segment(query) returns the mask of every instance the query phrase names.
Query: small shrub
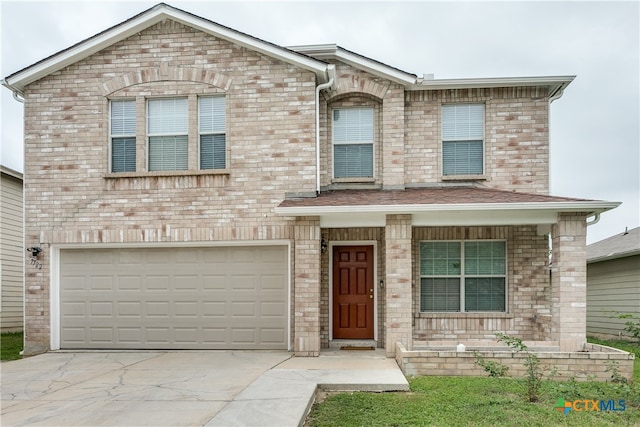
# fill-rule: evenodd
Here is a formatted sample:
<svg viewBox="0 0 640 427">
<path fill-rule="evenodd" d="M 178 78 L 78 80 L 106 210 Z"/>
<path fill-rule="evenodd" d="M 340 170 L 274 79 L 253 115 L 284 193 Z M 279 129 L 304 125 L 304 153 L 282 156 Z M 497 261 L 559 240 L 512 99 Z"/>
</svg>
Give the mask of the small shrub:
<svg viewBox="0 0 640 427">
<path fill-rule="evenodd" d="M 475 365 L 482 367 L 489 375 L 489 377 L 503 377 L 507 375 L 509 367 L 499 362 L 489 360 L 489 361 L 484 358 L 478 351 L 474 351 Z"/>
<path fill-rule="evenodd" d="M 614 383 L 627 383 L 627 378 L 620 374 L 619 367 L 619 362 L 616 360 L 607 360 L 606 363 L 607 367 L 605 372 L 611 372 L 611 381 Z"/>
<path fill-rule="evenodd" d="M 543 371 L 537 356 L 529 351 L 528 347 L 524 344 L 520 338 L 512 337 L 502 333 L 495 333 L 499 340 L 517 352 L 523 352 L 527 355 L 524 364 L 526 368 L 525 384 L 527 397 L 530 402 L 536 402 L 540 400 L 540 390 L 542 385 Z"/>
<path fill-rule="evenodd" d="M 640 316 L 632 314 L 619 314 L 618 317 L 620 319 L 629 319 L 625 323 L 624 331 L 628 332 L 632 337 L 636 339 L 640 339 Z"/>
</svg>

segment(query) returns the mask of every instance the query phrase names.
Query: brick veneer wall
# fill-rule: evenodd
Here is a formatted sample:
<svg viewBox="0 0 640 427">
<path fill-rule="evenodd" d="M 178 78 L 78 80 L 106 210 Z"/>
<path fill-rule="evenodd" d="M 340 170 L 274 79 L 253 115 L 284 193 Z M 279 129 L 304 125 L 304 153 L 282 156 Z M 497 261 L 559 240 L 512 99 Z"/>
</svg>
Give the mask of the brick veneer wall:
<svg viewBox="0 0 640 427">
<path fill-rule="evenodd" d="M 412 318 L 411 314 L 412 304 L 411 286 L 412 280 L 412 238 L 411 215 L 387 215 L 385 230 L 386 262 L 385 282 L 386 304 L 385 321 L 386 341 L 385 346 L 387 356 L 393 356 L 396 350 L 395 344 L 399 342 L 411 348 L 413 339 L 412 334 Z"/>
<path fill-rule="evenodd" d="M 294 295 L 294 353 L 299 356 L 318 356 L 320 351 L 320 303 L 321 299 L 320 262 L 321 249 L 320 244 L 320 229 L 318 217 L 299 217 L 296 221 L 295 228 Z"/>
<path fill-rule="evenodd" d="M 31 84 L 25 89 L 25 246 L 41 245 L 42 270 L 27 265 L 25 288 L 26 354 L 44 351 L 50 346 L 50 246 L 64 244 L 117 244 L 273 240 L 289 240 L 296 255 L 293 219 L 276 216 L 272 210 L 289 194 L 314 194 L 316 185 L 315 142 L 315 74 L 171 21 L 166 20 Z M 439 182 L 439 106 L 444 102 L 484 102 L 486 106 L 486 148 L 487 184 L 500 188 L 541 193 L 548 192 L 547 98 L 536 88 L 406 92 L 397 84 L 337 62 L 338 85 L 321 99 L 321 181 L 324 188 L 333 185 L 331 174 L 330 107 L 369 102 L 378 109 L 376 179 L 364 186 L 390 188 Z M 147 97 L 188 96 L 189 109 L 189 171 L 180 172 L 147 172 L 145 101 Z M 227 101 L 227 171 L 197 171 L 197 96 L 201 94 L 225 94 Z M 137 173 L 109 173 L 109 98 L 135 98 L 137 109 Z M 398 325 L 388 319 L 402 318 L 403 337 L 406 317 L 411 317 L 410 303 L 396 313 L 390 313 L 389 298 L 395 292 L 388 288 L 379 300 L 379 337 Z M 410 259 L 385 266 L 382 253 L 397 246 L 380 239 L 378 277 L 408 268 L 411 277 Z M 528 320 L 522 316 L 509 330 L 526 330 Z M 294 258 L 291 275 L 296 276 Z"/>
<path fill-rule="evenodd" d="M 633 366 L 635 355 L 613 348 L 592 344 L 585 344 L 584 351 L 566 352 L 543 352 L 535 353 L 538 357 L 546 375 L 550 375 L 555 370 L 554 380 L 567 380 L 574 378 L 579 381 L 593 380 L 598 381 L 611 381 L 611 373 L 607 371 L 608 367 L 607 361 L 617 362 L 620 374 L 630 380 L 633 378 Z M 425 351 L 419 350 L 409 351 L 402 345 L 398 343 L 395 357 L 398 364 L 407 376 L 487 376 L 483 369 L 475 364 L 475 358 L 472 351 L 458 352 L 454 350 L 450 351 Z M 515 377 L 522 377 L 526 376 L 525 354 L 497 350 L 495 351 L 479 351 L 480 355 L 487 359 L 501 363 L 509 367 L 508 375 Z"/>
<path fill-rule="evenodd" d="M 272 210 L 290 193 L 315 192 L 315 74 L 167 20 L 29 85 L 25 92 L 25 180 L 26 246 L 42 246 L 42 270 L 26 265 L 26 353 L 36 353 L 49 349 L 49 314 L 50 244 L 159 243 L 247 240 L 294 240 L 292 220 L 275 215 Z M 154 96 L 187 96 L 189 103 L 189 172 L 146 172 L 145 99 Z M 227 103 L 227 149 L 228 171 L 197 171 L 197 95 L 225 93 Z M 137 99 L 137 173 L 109 174 L 109 101 L 111 97 Z"/>
<path fill-rule="evenodd" d="M 548 316 L 551 312 L 549 271 L 548 266 L 548 241 L 546 236 L 538 236 L 536 226 L 502 226 L 497 227 L 416 227 L 413 231 L 413 293 L 414 339 L 419 341 L 428 340 L 457 339 L 494 339 L 496 330 L 518 336 L 526 340 L 542 340 L 551 339 L 549 335 Z M 507 244 L 507 313 L 420 313 L 420 288 L 419 247 L 420 241 L 431 240 L 454 240 L 458 241 L 492 239 L 505 240 Z"/>
<path fill-rule="evenodd" d="M 441 175 L 441 105 L 448 103 L 481 103 L 485 105 L 485 183 L 494 188 L 533 193 L 547 194 L 549 190 L 548 100 L 542 89 L 533 87 L 516 88 L 496 88 L 406 92 L 405 113 L 406 138 L 405 151 L 405 182 L 407 186 L 444 181 Z"/>
<path fill-rule="evenodd" d="M 575 213 L 571 214 L 559 214 L 558 223 L 552 226 L 552 245 L 553 249 L 551 297 L 552 301 L 552 339 L 559 342 L 562 351 L 574 351 L 583 347 L 586 342 L 586 327 L 587 309 L 586 288 L 587 284 L 586 273 L 586 213 Z"/>
</svg>

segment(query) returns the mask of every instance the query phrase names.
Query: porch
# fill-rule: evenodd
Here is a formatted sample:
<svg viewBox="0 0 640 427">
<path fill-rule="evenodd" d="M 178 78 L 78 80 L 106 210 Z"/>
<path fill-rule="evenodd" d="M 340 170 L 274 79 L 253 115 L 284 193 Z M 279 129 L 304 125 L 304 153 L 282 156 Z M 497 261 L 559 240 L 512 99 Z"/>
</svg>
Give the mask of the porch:
<svg viewBox="0 0 640 427">
<path fill-rule="evenodd" d="M 397 356 L 398 344 L 412 352 L 418 343 L 445 340 L 491 340 L 498 331 L 529 341 L 554 342 L 550 346 L 562 352 L 581 352 L 585 346 L 586 296 L 586 218 L 618 205 L 613 203 L 509 192 L 472 186 L 445 188 L 423 188 L 392 191 L 358 190 L 321 193 L 318 197 L 284 200 L 275 213 L 292 218 L 295 238 L 292 255 L 295 260 L 293 272 L 294 309 L 293 330 L 294 352 L 299 356 L 318 356 L 321 350 L 336 346 L 335 340 L 366 340 L 379 348 L 384 348 L 388 357 Z M 553 258 L 550 263 L 549 234 L 553 245 Z M 445 264 L 430 268 L 444 260 Z"/>
</svg>

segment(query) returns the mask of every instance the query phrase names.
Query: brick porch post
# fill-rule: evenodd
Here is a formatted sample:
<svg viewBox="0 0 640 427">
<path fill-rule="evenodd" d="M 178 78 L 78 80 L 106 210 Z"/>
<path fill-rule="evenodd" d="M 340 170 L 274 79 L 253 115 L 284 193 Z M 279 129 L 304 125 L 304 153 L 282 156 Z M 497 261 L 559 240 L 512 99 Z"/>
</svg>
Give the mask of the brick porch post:
<svg viewBox="0 0 640 427">
<path fill-rule="evenodd" d="M 411 215 L 387 215 L 385 230 L 386 252 L 386 266 L 385 291 L 386 295 L 385 338 L 386 354 L 390 357 L 395 355 L 396 342 L 400 342 L 409 350 L 412 346 L 412 261 L 411 257 L 412 221 Z"/>
<path fill-rule="evenodd" d="M 582 213 L 559 214 L 558 223 L 552 226 L 552 248 L 553 254 L 552 263 L 551 298 L 552 312 L 552 338 L 559 343 L 560 351 L 581 351 L 586 341 L 586 215 Z"/>
<path fill-rule="evenodd" d="M 294 302 L 294 351 L 296 356 L 320 356 L 320 306 L 321 298 L 320 285 L 321 270 L 320 266 L 321 252 L 320 244 L 321 238 L 319 217 L 298 217 L 294 226 Z"/>
</svg>

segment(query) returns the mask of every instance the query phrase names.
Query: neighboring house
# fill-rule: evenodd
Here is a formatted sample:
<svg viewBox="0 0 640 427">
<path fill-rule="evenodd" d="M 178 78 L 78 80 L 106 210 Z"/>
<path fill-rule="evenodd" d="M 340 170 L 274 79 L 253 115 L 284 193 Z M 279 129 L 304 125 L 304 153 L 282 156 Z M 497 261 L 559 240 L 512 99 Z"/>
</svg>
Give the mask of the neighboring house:
<svg viewBox="0 0 640 427">
<path fill-rule="evenodd" d="M 298 355 L 314 356 L 331 345 L 374 345 L 393 355 L 399 342 L 409 349 L 429 341 L 491 339 L 497 329 L 527 340 L 545 341 L 565 351 L 581 350 L 586 339 L 586 218 L 616 207 L 618 203 L 551 196 L 549 192 L 549 106 L 573 80 L 573 76 L 449 79 L 424 79 L 334 45 L 280 47 L 172 7 L 161 4 L 7 77 L 2 83 L 25 101 L 26 246 L 42 248 L 37 258 L 43 269 L 26 266 L 26 353 L 76 348 L 291 349 Z M 553 272 L 549 274 L 548 233 L 553 241 Z"/>
<path fill-rule="evenodd" d="M 621 314 L 629 314 L 640 317 L 640 227 L 615 235 L 587 246 L 587 334 L 607 338 L 618 338 L 623 335 L 630 336 L 624 329 L 626 320 L 617 318 Z"/>
<path fill-rule="evenodd" d="M 0 300 L 0 331 L 5 332 L 23 331 L 24 262 L 25 252 L 23 227 L 24 223 L 23 206 L 23 175 L 18 172 L 4 166 L 0 166 L 0 272 L 1 277 Z"/>
</svg>

